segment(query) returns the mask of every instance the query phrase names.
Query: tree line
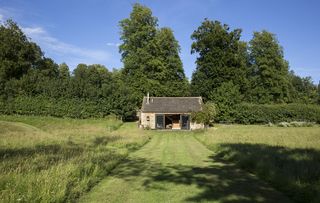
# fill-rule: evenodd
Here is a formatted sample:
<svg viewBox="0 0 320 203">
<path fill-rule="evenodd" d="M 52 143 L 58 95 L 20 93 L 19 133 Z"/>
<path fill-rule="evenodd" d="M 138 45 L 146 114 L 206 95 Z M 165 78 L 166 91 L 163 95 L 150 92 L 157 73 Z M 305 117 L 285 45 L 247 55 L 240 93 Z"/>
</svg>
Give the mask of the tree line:
<svg viewBox="0 0 320 203">
<path fill-rule="evenodd" d="M 120 21 L 120 38 L 122 42 L 119 48 L 124 68 L 109 70 L 104 66 L 97 64 L 80 64 L 71 72 L 67 64 L 63 63 L 59 65 L 49 58 L 45 56 L 40 47 L 29 39 L 14 21 L 10 20 L 0 26 L 0 99 L 2 103 L 3 112 L 22 113 L 27 109 L 31 97 L 35 106 L 42 104 L 44 113 L 50 108 L 47 115 L 54 115 L 63 116 L 64 109 L 73 108 L 81 113 L 66 115 L 73 117 L 85 117 L 106 116 L 110 114 L 115 114 L 126 119 L 131 118 L 140 106 L 144 95 L 148 92 L 153 96 L 202 96 L 205 101 L 212 101 L 218 105 L 219 112 L 232 117 L 232 108 L 238 103 L 267 104 L 280 104 L 293 103 L 320 104 L 320 83 L 317 87 L 309 77 L 301 77 L 289 70 L 289 63 L 284 59 L 283 50 L 274 34 L 264 30 L 260 32 L 254 32 L 252 40 L 248 42 L 241 41 L 241 29 L 231 30 L 229 26 L 220 22 L 206 19 L 200 25 L 191 35 L 193 42 L 191 46 L 191 53 L 197 55 L 196 68 L 189 83 L 185 75 L 182 62 L 179 55 L 180 47 L 171 29 L 167 27 L 159 28 L 157 19 L 149 8 L 135 3 L 129 17 Z M 59 103 L 61 112 L 55 115 L 54 110 Z"/>
</svg>

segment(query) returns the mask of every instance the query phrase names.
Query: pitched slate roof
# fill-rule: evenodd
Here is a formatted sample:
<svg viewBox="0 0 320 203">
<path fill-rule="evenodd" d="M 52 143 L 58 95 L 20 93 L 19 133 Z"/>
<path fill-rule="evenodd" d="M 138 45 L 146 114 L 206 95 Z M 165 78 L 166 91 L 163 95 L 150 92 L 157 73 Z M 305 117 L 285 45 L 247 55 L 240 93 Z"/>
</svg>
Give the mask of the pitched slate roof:
<svg viewBox="0 0 320 203">
<path fill-rule="evenodd" d="M 200 97 L 149 97 L 149 104 L 147 104 L 147 97 L 144 97 L 143 100 L 141 111 L 141 112 L 168 113 L 187 113 L 199 111 L 202 109 L 202 98 Z"/>
</svg>

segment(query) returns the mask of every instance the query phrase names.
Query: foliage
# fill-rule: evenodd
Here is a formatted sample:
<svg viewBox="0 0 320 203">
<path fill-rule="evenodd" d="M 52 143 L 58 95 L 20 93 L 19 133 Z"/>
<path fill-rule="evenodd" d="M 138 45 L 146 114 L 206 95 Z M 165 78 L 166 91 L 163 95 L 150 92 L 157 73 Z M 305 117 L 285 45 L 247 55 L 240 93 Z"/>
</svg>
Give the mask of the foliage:
<svg viewBox="0 0 320 203">
<path fill-rule="evenodd" d="M 148 91 L 154 96 L 182 96 L 187 94 L 188 88 L 188 83 L 183 70 L 181 60 L 179 56 L 180 47 L 170 28 L 164 28 L 158 29 L 158 21 L 156 17 L 152 16 L 152 12 L 150 9 L 139 4 L 134 4 L 130 17 L 120 21 L 121 33 L 121 39 L 123 42 L 120 46 L 120 51 L 124 65 L 123 72 L 126 84 L 131 87 L 130 91 L 135 95 L 135 103 L 136 105 L 140 104 L 142 98 Z"/>
<path fill-rule="evenodd" d="M 0 86 L 0 94 L 2 97 L 6 95 L 6 81 L 13 79 L 19 79 L 22 75 L 26 74 L 29 70 L 37 65 L 41 59 L 42 53 L 39 47 L 35 43 L 29 42 L 25 35 L 18 26 L 18 25 L 11 20 L 7 20 L 5 24 L 0 24 Z"/>
<path fill-rule="evenodd" d="M 103 118 L 110 114 L 112 107 L 108 101 L 103 99 L 96 101 L 87 100 L 81 99 L 69 99 L 59 98 L 55 99 L 51 97 L 41 96 L 19 96 L 12 99 L 7 102 L 0 102 L 1 109 L 0 110 L 0 114 L 12 114 L 29 115 L 52 116 L 59 117 L 82 118 L 92 118 L 97 117 Z"/>
<path fill-rule="evenodd" d="M 287 122 L 297 121 L 312 122 L 320 123 L 320 106 L 316 105 L 296 104 L 289 104 L 269 105 L 247 104 L 240 104 L 236 106 L 235 121 L 236 123 L 249 124 L 264 123 L 266 124 L 270 122 L 272 123 Z"/>
<path fill-rule="evenodd" d="M 217 104 L 218 110 L 219 113 L 215 119 L 217 121 L 234 122 L 235 115 L 236 111 L 235 107 L 241 102 L 242 98 L 242 96 L 240 92 L 240 88 L 236 85 L 235 85 L 230 81 L 231 82 L 226 82 L 222 83 L 222 85 L 213 91 L 209 96 L 209 100 L 214 102 Z"/>
<path fill-rule="evenodd" d="M 64 63 L 57 65 L 49 58 L 44 57 L 40 48 L 26 37 L 17 24 L 10 20 L 5 25 L 1 25 L 0 34 L 1 43 L 0 86 L 2 113 L 15 113 L 33 115 L 50 115 L 62 117 L 84 118 L 91 117 L 101 117 L 111 114 L 116 114 L 125 120 L 134 118 L 136 111 L 140 106 L 142 96 L 148 92 L 156 96 L 179 96 L 188 95 L 189 85 L 185 75 L 179 55 L 180 47 L 170 28 L 157 29 L 157 19 L 152 16 L 151 10 L 136 3 L 130 18 L 120 22 L 122 29 L 122 39 L 124 43 L 120 46 L 125 68 L 118 70 L 109 71 L 105 66 L 97 64 L 89 65 L 80 63 L 70 74 L 69 67 Z M 140 69 L 134 72 L 138 65 Z"/>
<path fill-rule="evenodd" d="M 210 92 L 215 90 L 221 86 L 225 82 L 232 82 L 242 88 L 239 90 L 243 93 L 246 89 L 247 85 L 246 73 L 247 75 L 246 66 L 246 45 L 240 41 L 241 31 L 239 28 L 231 31 L 228 25 L 223 25 L 218 21 L 211 21 L 206 18 L 199 28 L 192 33 L 191 37 L 194 41 L 191 47 L 191 53 L 197 53 L 198 55 L 196 62 L 197 67 L 192 76 L 191 87 L 192 94 L 196 96 L 202 96 L 206 99 L 208 99 Z"/>
<path fill-rule="evenodd" d="M 216 105 L 214 103 L 208 102 L 203 105 L 202 106 L 202 110 L 198 112 L 193 112 L 191 115 L 191 119 L 192 121 L 196 121 L 196 123 L 202 123 L 206 126 L 207 126 L 213 123 L 215 117 L 217 113 Z"/>
<path fill-rule="evenodd" d="M 148 8 L 139 4 L 134 4 L 130 17 L 120 21 L 122 44 L 119 48 L 125 68 L 109 70 L 105 66 L 97 64 L 78 64 L 71 72 L 66 63 L 58 65 L 51 58 L 45 57 L 39 46 L 27 38 L 16 23 L 10 20 L 0 26 L 0 107 L 0 113 L 11 114 L 46 115 L 77 118 L 104 117 L 111 114 L 115 114 L 125 120 L 136 119 L 136 109 L 140 108 L 142 98 L 148 91 L 153 96 L 189 96 L 191 91 L 193 95 L 203 96 L 204 101 L 211 101 L 218 105 L 219 113 L 215 121 L 238 122 L 243 122 L 239 117 L 238 111 L 235 105 L 244 102 L 259 104 L 289 103 L 320 104 L 320 86 L 316 87 L 310 77 L 299 77 L 292 72 L 288 72 L 288 64 L 283 57 L 283 51 L 274 34 L 264 31 L 255 33 L 248 46 L 246 42 L 240 41 L 241 33 L 240 29 L 231 30 L 227 25 L 223 25 L 219 22 L 206 19 L 192 34 L 192 52 L 198 55 L 196 63 L 197 67 L 192 77 L 190 85 L 185 75 L 179 54 L 181 49 L 170 27 L 159 28 L 157 18 L 152 15 L 152 11 Z M 260 120 L 266 120 L 262 114 Z"/>
<path fill-rule="evenodd" d="M 283 103 L 289 101 L 290 96 L 289 93 L 288 65 L 288 62 L 284 60 L 283 51 L 282 47 L 279 44 L 274 34 L 268 32 L 264 30 L 260 32 L 254 32 L 253 39 L 249 43 L 251 70 L 250 77 L 251 91 L 250 93 L 251 97 L 251 101 L 258 103 Z"/>
<path fill-rule="evenodd" d="M 290 71 L 289 75 L 290 83 L 291 81 L 290 92 L 291 98 L 290 98 L 292 102 L 301 103 L 317 104 L 317 89 L 316 85 L 314 85 L 312 80 L 311 77 L 301 77 L 297 75 L 292 71 Z"/>
</svg>

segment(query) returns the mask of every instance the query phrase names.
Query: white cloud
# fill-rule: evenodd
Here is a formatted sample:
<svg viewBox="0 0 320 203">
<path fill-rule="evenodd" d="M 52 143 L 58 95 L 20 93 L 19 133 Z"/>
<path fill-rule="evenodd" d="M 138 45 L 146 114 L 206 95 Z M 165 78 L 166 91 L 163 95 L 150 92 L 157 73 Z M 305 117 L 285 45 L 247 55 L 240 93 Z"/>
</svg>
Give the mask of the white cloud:
<svg viewBox="0 0 320 203">
<path fill-rule="evenodd" d="M 112 57 L 109 53 L 103 50 L 91 49 L 82 48 L 78 46 L 64 42 L 50 35 L 44 28 L 40 27 L 23 27 L 22 29 L 27 36 L 31 38 L 31 40 L 39 44 L 42 49 L 47 52 L 51 54 L 56 55 L 60 58 L 66 59 L 65 62 L 71 65 L 75 65 L 78 63 L 85 63 L 89 64 L 96 63 L 106 63 Z"/>
<path fill-rule="evenodd" d="M 23 28 L 23 31 L 28 35 L 34 35 L 32 36 L 37 35 L 46 34 L 46 32 L 43 28 L 39 27 L 32 27 L 34 28 L 30 27 L 25 27 L 27 28 Z"/>
<path fill-rule="evenodd" d="M 105 45 L 114 47 L 118 47 L 122 44 L 118 43 L 115 43 L 109 42 Z"/>
<path fill-rule="evenodd" d="M 1 8 L 0 6 L 0 21 L 5 21 L 6 19 L 13 18 L 16 16 L 17 16 L 17 10 L 12 8 L 4 7 Z"/>
</svg>

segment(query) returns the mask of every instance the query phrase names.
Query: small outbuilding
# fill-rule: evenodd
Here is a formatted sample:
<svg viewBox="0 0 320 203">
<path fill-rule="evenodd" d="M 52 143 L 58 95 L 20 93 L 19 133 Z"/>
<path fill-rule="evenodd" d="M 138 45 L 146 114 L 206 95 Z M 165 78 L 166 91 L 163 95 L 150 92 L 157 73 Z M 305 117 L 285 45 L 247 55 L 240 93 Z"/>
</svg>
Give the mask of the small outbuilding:
<svg viewBox="0 0 320 203">
<path fill-rule="evenodd" d="M 186 130 L 203 129 L 205 124 L 193 122 L 191 118 L 191 113 L 201 111 L 202 109 L 203 102 L 201 97 L 149 97 L 149 95 L 143 98 L 142 107 L 139 113 L 139 125 L 141 128 L 158 129 Z"/>
</svg>

